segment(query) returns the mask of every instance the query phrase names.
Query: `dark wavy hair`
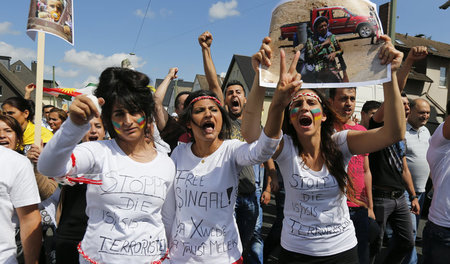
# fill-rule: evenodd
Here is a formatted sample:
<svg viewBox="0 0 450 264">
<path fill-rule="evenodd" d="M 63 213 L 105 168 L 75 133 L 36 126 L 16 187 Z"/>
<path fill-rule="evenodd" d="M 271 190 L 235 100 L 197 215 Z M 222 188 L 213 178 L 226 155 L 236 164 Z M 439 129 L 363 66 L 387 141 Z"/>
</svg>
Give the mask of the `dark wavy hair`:
<svg viewBox="0 0 450 264">
<path fill-rule="evenodd" d="M 0 121 L 2 121 L 14 131 L 16 135 L 16 141 L 17 139 L 16 145 L 14 150 L 17 151 L 21 150 L 20 149 L 20 145 L 21 147 L 23 143 L 23 133 L 22 128 L 19 123 L 16 119 L 10 116 L 0 114 Z"/>
<path fill-rule="evenodd" d="M 179 121 L 186 129 L 192 135 L 192 130 L 187 127 L 188 122 L 192 121 L 192 115 L 193 105 L 190 104 L 191 101 L 196 98 L 202 96 L 211 96 L 217 98 L 217 96 L 214 92 L 207 90 L 197 90 L 199 91 L 191 92 L 190 94 L 186 99 L 184 103 L 184 109 L 179 118 Z M 219 134 L 219 139 L 229 139 L 231 132 L 231 122 L 227 112 L 222 106 L 218 105 L 219 109 L 221 113 L 223 122 L 222 121 L 222 126 L 221 130 Z M 194 136 L 191 137 L 191 141 L 195 142 Z"/>
<path fill-rule="evenodd" d="M 33 121 L 35 113 L 35 105 L 33 101 L 32 100 L 28 100 L 21 97 L 10 97 L 3 102 L 2 107 L 7 104 L 12 106 L 18 109 L 19 111 L 24 112 L 28 109 L 29 114 L 27 118 L 28 121 Z"/>
<path fill-rule="evenodd" d="M 340 189 L 342 193 L 347 194 L 347 196 L 353 197 L 354 190 L 352 182 L 346 171 L 342 153 L 332 138 L 335 131 L 334 124 L 342 121 L 334 110 L 325 96 L 321 91 L 314 89 L 307 89 L 315 92 L 320 98 L 322 102 L 323 113 L 326 115 L 326 119 L 321 126 L 321 141 L 320 148 L 322 157 L 324 160 L 325 164 L 331 175 L 333 175 L 338 183 Z M 302 154 L 303 148 L 299 140 L 298 140 L 296 131 L 292 124 L 289 122 L 290 116 L 289 105 L 285 110 L 284 114 L 283 131 L 292 138 L 293 142 L 298 148 L 298 153 Z"/>
<path fill-rule="evenodd" d="M 106 69 L 101 73 L 98 86 L 94 93 L 95 97 L 101 97 L 105 100 L 105 104 L 102 107 L 102 112 L 101 116 L 105 126 L 111 137 L 111 138 L 115 138 L 117 134 L 114 129 L 111 119 L 113 106 L 117 104 L 121 105 L 131 113 L 142 113 L 146 118 L 146 123 L 152 122 L 155 111 L 155 104 L 150 89 L 146 86 L 151 82 L 148 76 L 140 72 L 125 68 L 115 67 L 111 67 Z M 147 124 L 145 126 L 145 134 L 149 133 Z"/>
</svg>

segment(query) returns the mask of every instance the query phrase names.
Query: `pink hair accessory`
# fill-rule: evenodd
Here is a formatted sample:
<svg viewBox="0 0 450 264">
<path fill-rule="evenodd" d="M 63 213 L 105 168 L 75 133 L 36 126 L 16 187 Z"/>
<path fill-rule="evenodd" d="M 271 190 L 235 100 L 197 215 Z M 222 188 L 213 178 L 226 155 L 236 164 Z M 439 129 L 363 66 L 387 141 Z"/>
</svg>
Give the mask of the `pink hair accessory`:
<svg viewBox="0 0 450 264">
<path fill-rule="evenodd" d="M 190 102 L 189 106 L 190 105 L 191 105 L 200 100 L 207 99 L 214 100 L 217 105 L 222 106 L 221 102 L 215 97 L 211 96 L 200 96 L 195 98 Z"/>
<path fill-rule="evenodd" d="M 290 103 L 289 108 L 291 108 L 291 105 L 300 97 L 309 96 L 314 98 L 318 100 L 320 104 L 321 103 L 323 102 L 321 101 L 320 97 L 315 94 L 311 93 L 299 93 L 297 94 L 292 98 Z"/>
</svg>

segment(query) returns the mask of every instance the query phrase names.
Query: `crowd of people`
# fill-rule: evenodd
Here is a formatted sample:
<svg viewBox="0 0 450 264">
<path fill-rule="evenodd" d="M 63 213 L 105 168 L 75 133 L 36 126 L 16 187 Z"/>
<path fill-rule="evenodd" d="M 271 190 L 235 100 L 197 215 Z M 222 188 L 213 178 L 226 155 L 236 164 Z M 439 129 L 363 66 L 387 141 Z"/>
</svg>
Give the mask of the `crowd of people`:
<svg viewBox="0 0 450 264">
<path fill-rule="evenodd" d="M 369 101 L 363 106 L 360 123 L 354 119 L 357 88 L 328 89 L 327 94 L 315 89 L 302 89 L 302 76 L 297 71 L 300 51 L 287 66 L 285 52 L 280 50 L 280 77 L 268 111 L 266 125 L 261 125 L 265 88 L 259 85 L 259 65 L 271 66 L 270 38 L 265 37 L 258 52 L 251 57 L 255 76 L 249 94 L 238 80 L 228 81 L 222 88 L 217 77 L 211 50 L 213 38 L 210 32 L 204 32 L 198 39 L 209 89 L 177 94 L 174 115 L 169 114 L 162 105 L 169 83 L 177 77 L 178 68 L 172 68 L 153 94 L 148 87 L 150 80 L 145 74 L 128 68 L 111 67 L 102 71 L 94 96 L 76 96 L 67 112 L 49 105 L 43 106 L 42 142 L 34 142 L 34 105 L 30 98 L 33 85 L 26 86 L 27 96 L 7 98 L 3 103 L 0 118 L 0 164 L 3 172 L 0 181 L 0 224 L 6 229 L 0 240 L 0 263 L 264 263 L 276 250 L 279 263 L 372 263 L 381 261 L 379 253 L 385 237 L 389 238 L 384 263 L 417 263 L 417 253 L 414 246 L 428 179 L 432 179 L 434 193 L 423 237 L 424 263 L 445 263 L 449 258 L 450 220 L 450 121 L 448 116 L 432 135 L 425 126 L 430 116 L 430 104 L 421 97 L 410 102 L 403 91 L 412 64 L 428 55 L 425 47 L 413 47 L 403 62 L 403 53 L 395 49 L 387 36 L 381 36 L 380 64 L 391 64 L 391 81 L 384 83 L 384 102 Z M 262 205 L 268 204 L 273 194 L 277 194 L 277 218 L 267 242 L 262 237 Z M 317 28 L 323 23 L 325 39 L 327 21 L 317 21 Z"/>
</svg>

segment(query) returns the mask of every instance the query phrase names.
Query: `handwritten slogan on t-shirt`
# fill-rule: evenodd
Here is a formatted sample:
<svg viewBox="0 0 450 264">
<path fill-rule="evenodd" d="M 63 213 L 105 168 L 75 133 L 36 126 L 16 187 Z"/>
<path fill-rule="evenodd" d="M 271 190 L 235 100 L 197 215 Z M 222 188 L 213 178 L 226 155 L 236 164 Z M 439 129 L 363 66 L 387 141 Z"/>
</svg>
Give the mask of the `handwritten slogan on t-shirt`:
<svg viewBox="0 0 450 264">
<path fill-rule="evenodd" d="M 224 212 L 233 215 L 234 201 L 232 195 L 236 195 L 236 191 L 234 186 L 220 186 L 215 178 L 210 175 L 196 175 L 191 171 L 186 171 L 178 170 L 175 179 L 175 185 L 176 207 L 178 212 L 177 216 L 181 215 L 182 221 L 178 216 L 175 222 L 176 229 L 170 251 L 175 254 L 180 256 L 213 256 L 221 254 L 236 248 L 239 242 L 237 236 L 232 235 L 234 230 L 235 226 L 226 219 L 221 218 Z"/>
<path fill-rule="evenodd" d="M 335 178 L 329 174 L 327 175 L 314 176 L 310 175 L 304 176 L 297 174 L 292 174 L 287 182 L 288 186 L 295 195 L 296 199 L 292 200 L 290 204 L 286 204 L 294 214 L 286 219 L 291 235 L 303 237 L 317 237 L 329 235 L 342 232 L 350 225 L 350 221 L 339 222 L 335 220 L 342 218 L 342 213 L 339 208 L 339 203 L 335 196 L 340 192 L 338 184 Z"/>
<path fill-rule="evenodd" d="M 164 235 L 164 231 L 156 237 L 150 235 L 148 229 L 154 227 L 154 223 L 161 220 L 156 218 L 154 214 L 158 213 L 165 199 L 167 193 L 166 180 L 157 176 L 151 175 L 134 176 L 122 174 L 115 172 L 111 172 L 102 175 L 102 185 L 96 187 L 98 195 L 99 203 L 109 204 L 113 206 L 101 206 L 102 210 L 91 217 L 99 218 L 101 231 L 97 231 L 99 241 L 96 243 L 100 247 L 96 250 L 100 253 L 117 255 L 138 256 L 159 256 L 165 253 L 167 248 L 167 241 Z"/>
</svg>

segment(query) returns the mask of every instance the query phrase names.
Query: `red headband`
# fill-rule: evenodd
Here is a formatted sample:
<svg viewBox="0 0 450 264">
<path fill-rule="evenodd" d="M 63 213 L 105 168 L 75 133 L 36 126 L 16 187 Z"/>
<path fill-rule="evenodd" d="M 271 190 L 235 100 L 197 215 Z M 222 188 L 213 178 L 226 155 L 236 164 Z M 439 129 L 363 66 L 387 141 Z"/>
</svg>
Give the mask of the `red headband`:
<svg viewBox="0 0 450 264">
<path fill-rule="evenodd" d="M 300 93 L 296 95 L 291 99 L 291 101 L 289 107 L 290 109 L 291 107 L 291 106 L 295 101 L 295 100 L 299 98 L 299 97 L 308 96 L 312 97 L 318 100 L 320 104 L 321 102 L 322 104 L 322 102 L 319 96 L 316 95 L 312 93 Z"/>
<path fill-rule="evenodd" d="M 220 101 L 215 97 L 211 96 L 200 96 L 195 98 L 188 104 L 191 105 L 196 102 L 200 100 L 207 99 L 214 100 L 217 105 L 222 106 Z"/>
</svg>

